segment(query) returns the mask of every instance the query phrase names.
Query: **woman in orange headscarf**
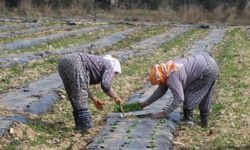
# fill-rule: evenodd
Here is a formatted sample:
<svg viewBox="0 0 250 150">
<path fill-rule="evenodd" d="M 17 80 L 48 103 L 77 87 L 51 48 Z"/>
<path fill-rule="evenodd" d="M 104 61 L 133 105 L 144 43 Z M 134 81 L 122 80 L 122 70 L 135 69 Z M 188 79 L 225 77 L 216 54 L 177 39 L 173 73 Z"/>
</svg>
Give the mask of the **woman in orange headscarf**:
<svg viewBox="0 0 250 150">
<path fill-rule="evenodd" d="M 154 118 L 161 118 L 166 116 L 175 110 L 183 102 L 183 112 L 184 116 L 183 120 L 193 124 L 192 120 L 193 112 L 194 108 L 199 105 L 201 121 L 201 125 L 205 127 L 208 123 L 208 119 L 211 101 L 212 99 L 212 90 L 214 86 L 214 83 L 217 78 L 218 73 L 218 69 L 217 64 L 213 58 L 207 53 L 202 53 L 195 55 L 190 55 L 187 57 L 178 59 L 173 61 L 169 61 L 165 63 L 157 64 L 150 70 L 149 75 L 149 80 L 152 85 L 159 85 L 157 89 L 153 93 L 147 100 L 141 103 L 142 108 L 143 108 L 151 104 L 163 96 L 169 88 L 173 95 L 174 99 L 170 105 L 162 112 L 153 115 Z"/>
</svg>

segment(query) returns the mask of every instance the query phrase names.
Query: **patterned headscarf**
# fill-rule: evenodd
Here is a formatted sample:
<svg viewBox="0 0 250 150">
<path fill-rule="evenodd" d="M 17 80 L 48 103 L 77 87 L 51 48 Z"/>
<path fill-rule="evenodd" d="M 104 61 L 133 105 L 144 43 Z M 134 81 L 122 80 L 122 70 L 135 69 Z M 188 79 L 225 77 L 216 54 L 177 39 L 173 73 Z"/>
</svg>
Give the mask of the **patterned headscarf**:
<svg viewBox="0 0 250 150">
<path fill-rule="evenodd" d="M 157 85 L 157 84 L 161 85 L 165 85 L 166 83 L 167 78 L 168 78 L 171 73 L 171 72 L 179 70 L 182 66 L 183 68 L 183 64 L 177 64 L 175 63 L 171 60 L 166 63 L 157 64 L 152 68 L 150 69 L 149 74 L 149 81 L 150 81 L 152 85 Z"/>
</svg>

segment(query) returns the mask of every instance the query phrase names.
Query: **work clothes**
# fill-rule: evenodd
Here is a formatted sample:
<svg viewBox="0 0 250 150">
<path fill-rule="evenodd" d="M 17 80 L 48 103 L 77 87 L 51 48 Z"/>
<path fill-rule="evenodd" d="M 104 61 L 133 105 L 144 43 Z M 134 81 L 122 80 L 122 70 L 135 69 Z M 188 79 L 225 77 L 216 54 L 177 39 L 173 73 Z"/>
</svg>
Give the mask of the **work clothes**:
<svg viewBox="0 0 250 150">
<path fill-rule="evenodd" d="M 145 104 L 148 105 L 152 103 L 157 99 L 153 96 L 157 97 L 158 94 L 161 95 L 166 92 L 169 87 L 173 95 L 173 101 L 168 108 L 165 109 L 166 114 L 170 113 L 174 110 L 183 102 L 183 106 L 184 114 L 186 114 L 186 118 L 192 118 L 192 112 L 195 107 L 199 105 L 200 112 L 204 122 L 206 122 L 209 113 L 212 97 L 212 93 L 215 81 L 218 75 L 218 67 L 216 61 L 207 53 L 205 52 L 200 54 L 194 55 L 190 55 L 186 57 L 174 60 L 175 63 L 184 65 L 178 70 L 172 72 L 168 77 L 165 86 L 160 85 L 151 98 L 146 101 Z M 191 116 L 187 116 L 188 113 Z"/>
<path fill-rule="evenodd" d="M 218 74 L 218 68 L 217 64 L 213 58 L 207 53 L 203 53 L 201 54 L 187 57 L 176 60 L 174 62 L 182 64 L 185 66 L 177 71 L 172 72 L 167 81 L 167 85 L 170 89 L 173 95 L 174 99 L 173 103 L 180 103 L 184 102 L 183 104 L 183 108 L 189 110 L 193 110 L 195 106 L 199 105 L 200 111 L 203 113 L 208 113 L 211 101 L 211 96 L 213 89 L 214 83 L 217 78 Z"/>
<path fill-rule="evenodd" d="M 89 85 L 97 84 L 101 83 L 101 87 L 105 93 L 109 91 L 111 87 L 111 83 L 115 73 L 109 61 L 99 56 L 92 55 L 88 54 L 71 54 L 65 56 L 61 59 L 60 59 L 58 67 L 59 73 L 63 81 L 65 89 L 67 93 L 72 106 L 74 111 L 84 110 L 87 109 L 87 103 L 88 91 Z"/>
</svg>

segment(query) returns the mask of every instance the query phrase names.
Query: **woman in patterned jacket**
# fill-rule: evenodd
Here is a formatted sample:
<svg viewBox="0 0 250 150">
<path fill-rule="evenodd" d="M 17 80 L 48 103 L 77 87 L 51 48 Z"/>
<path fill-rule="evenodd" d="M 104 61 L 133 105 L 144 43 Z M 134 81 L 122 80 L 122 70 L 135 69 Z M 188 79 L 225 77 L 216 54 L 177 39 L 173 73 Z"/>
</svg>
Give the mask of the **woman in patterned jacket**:
<svg viewBox="0 0 250 150">
<path fill-rule="evenodd" d="M 218 70 L 217 63 L 208 53 L 204 52 L 196 55 L 190 55 L 186 57 L 160 64 L 155 65 L 150 71 L 149 75 L 149 79 L 152 85 L 159 85 L 152 95 L 145 101 L 140 103 L 143 108 L 151 104 L 164 95 L 169 88 L 173 95 L 173 100 L 169 107 L 165 108 L 163 112 L 153 114 L 153 118 L 160 118 L 164 117 L 172 112 L 179 106 L 183 103 L 183 112 L 184 116 L 183 120 L 193 124 L 192 118 L 194 108 L 199 105 L 201 124 L 204 127 L 206 127 L 208 123 L 208 119 L 212 97 L 212 93 L 215 81 L 218 75 Z"/>
<path fill-rule="evenodd" d="M 87 98 L 89 97 L 94 103 L 97 109 L 102 110 L 103 108 L 103 103 L 97 97 L 93 95 L 89 89 L 89 85 L 100 84 L 103 91 L 109 96 L 114 99 L 116 103 L 120 104 L 121 100 L 114 91 L 111 86 L 111 83 L 116 73 L 121 73 L 121 67 L 119 61 L 111 56 L 107 55 L 103 57 L 94 55 L 86 54 L 71 54 L 65 56 L 59 60 L 58 70 L 61 78 L 62 78 L 64 86 L 73 109 L 73 114 L 75 122 L 75 129 L 83 132 L 88 130 L 93 126 L 92 122 L 91 115 L 88 110 L 88 103 Z"/>
</svg>

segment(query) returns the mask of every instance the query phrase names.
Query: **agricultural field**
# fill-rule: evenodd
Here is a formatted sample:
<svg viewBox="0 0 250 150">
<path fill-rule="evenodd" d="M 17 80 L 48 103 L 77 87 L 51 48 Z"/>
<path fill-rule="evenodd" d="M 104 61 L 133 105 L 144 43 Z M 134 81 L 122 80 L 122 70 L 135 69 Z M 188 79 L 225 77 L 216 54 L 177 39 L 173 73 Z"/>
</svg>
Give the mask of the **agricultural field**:
<svg viewBox="0 0 250 150">
<path fill-rule="evenodd" d="M 230 149 L 250 149 L 250 78 L 250 32 L 247 26 L 193 25 L 166 23 L 122 22 L 95 20 L 73 20 L 74 24 L 69 24 L 65 21 L 53 20 L 55 21 L 41 20 L 34 22 L 18 22 L 0 19 L 0 149 L 13 150 L 26 150 L 35 149 L 54 150 L 87 149 L 91 150 L 108 149 L 139 149 Z M 117 94 L 122 98 L 124 103 L 131 103 L 145 100 L 156 87 L 150 86 L 147 80 L 147 74 L 150 67 L 157 63 L 182 57 L 188 54 L 194 54 L 205 51 L 213 55 L 219 66 L 219 75 L 213 97 L 212 111 L 208 128 L 202 128 L 198 125 L 190 126 L 180 124 L 182 112 L 179 108 L 168 117 L 163 119 L 137 118 L 122 118 L 114 111 L 116 106 L 102 91 L 99 85 L 90 87 L 96 96 L 105 103 L 104 110 L 100 111 L 96 109 L 92 102 L 88 102 L 90 110 L 93 116 L 94 128 L 83 134 L 74 131 L 74 120 L 72 114 L 72 109 L 57 70 L 58 59 L 67 54 L 78 53 L 101 55 L 110 54 L 119 59 L 122 65 L 122 73 L 115 78 L 112 85 Z M 173 98 L 170 91 L 162 98 L 143 110 L 134 112 L 142 115 L 149 112 L 160 110 L 171 102 Z M 198 123 L 198 110 L 195 110 L 195 119 Z"/>
</svg>

